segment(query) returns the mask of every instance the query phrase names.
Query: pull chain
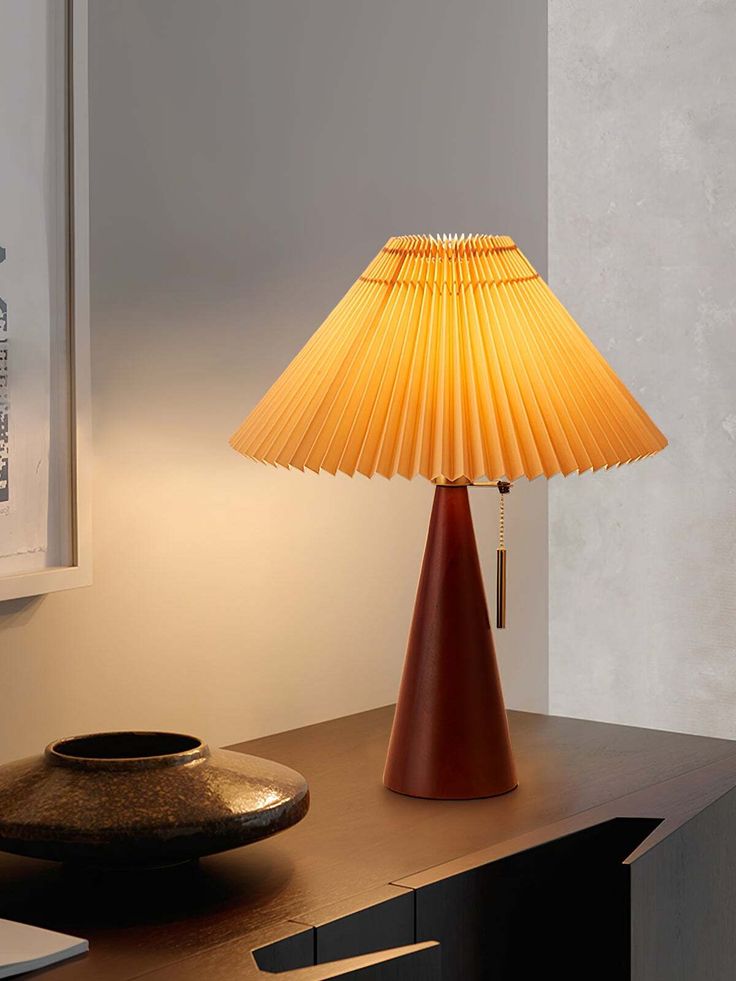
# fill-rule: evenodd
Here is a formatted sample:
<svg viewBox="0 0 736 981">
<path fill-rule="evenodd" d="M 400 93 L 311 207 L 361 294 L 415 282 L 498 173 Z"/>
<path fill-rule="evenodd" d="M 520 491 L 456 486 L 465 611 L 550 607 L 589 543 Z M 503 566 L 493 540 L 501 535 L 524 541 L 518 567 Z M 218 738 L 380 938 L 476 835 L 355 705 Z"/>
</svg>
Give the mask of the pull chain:
<svg viewBox="0 0 736 981">
<path fill-rule="evenodd" d="M 497 485 L 499 492 L 499 541 L 497 551 L 496 611 L 496 625 L 498 629 L 506 628 L 506 613 L 507 553 L 505 543 L 505 495 L 509 493 L 511 485 L 507 482 L 499 481 Z"/>
<path fill-rule="evenodd" d="M 505 500 L 503 492 L 500 492 L 499 499 L 499 542 L 498 549 L 505 549 L 505 507 L 504 509 Z"/>
</svg>

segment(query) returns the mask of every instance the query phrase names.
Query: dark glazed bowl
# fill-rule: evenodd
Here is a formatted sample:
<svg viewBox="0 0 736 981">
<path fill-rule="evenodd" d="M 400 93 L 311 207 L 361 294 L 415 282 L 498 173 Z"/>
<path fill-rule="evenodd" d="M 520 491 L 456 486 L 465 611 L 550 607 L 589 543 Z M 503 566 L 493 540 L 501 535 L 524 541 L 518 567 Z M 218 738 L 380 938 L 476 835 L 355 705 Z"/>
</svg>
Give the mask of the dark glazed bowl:
<svg viewBox="0 0 736 981">
<path fill-rule="evenodd" d="M 32 857 L 107 867 L 147 867 L 173 864 L 234 848 L 268 837 L 299 822 L 310 807 L 307 781 L 294 770 L 261 758 L 223 750 L 212 750 L 196 737 L 174 733 L 146 732 L 110 732 L 72 737 L 49 744 L 43 756 L 24 759 L 0 767 L 0 850 Z"/>
</svg>

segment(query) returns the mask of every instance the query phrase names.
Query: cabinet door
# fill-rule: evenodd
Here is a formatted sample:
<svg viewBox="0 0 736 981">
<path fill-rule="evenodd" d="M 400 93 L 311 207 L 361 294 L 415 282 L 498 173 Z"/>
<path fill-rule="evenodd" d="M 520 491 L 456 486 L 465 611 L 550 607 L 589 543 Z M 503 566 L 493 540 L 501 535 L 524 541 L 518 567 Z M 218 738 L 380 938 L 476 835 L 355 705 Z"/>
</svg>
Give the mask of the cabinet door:
<svg viewBox="0 0 736 981">
<path fill-rule="evenodd" d="M 736 975 L 736 932 L 734 925 L 736 904 L 736 790 L 731 790 L 677 828 L 631 863 L 631 902 L 632 924 L 631 981 L 732 981 Z"/>
<path fill-rule="evenodd" d="M 543 978 L 559 976 L 571 981 L 626 981 L 629 977 L 630 945 L 629 869 L 623 861 L 659 823 L 657 819 L 621 817 L 453 875 L 447 866 L 401 881 L 416 889 L 416 941 L 434 939 L 441 944 L 443 981 L 469 981 L 491 978 Z"/>
</svg>

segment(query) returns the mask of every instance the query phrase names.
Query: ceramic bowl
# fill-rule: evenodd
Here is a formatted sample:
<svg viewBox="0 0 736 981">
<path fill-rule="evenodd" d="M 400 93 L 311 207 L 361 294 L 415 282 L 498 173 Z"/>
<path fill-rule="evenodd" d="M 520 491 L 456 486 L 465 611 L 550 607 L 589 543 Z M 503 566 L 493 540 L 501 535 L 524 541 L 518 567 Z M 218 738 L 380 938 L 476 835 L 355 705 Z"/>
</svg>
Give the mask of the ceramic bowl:
<svg viewBox="0 0 736 981">
<path fill-rule="evenodd" d="M 0 767 L 0 850 L 31 857 L 106 867 L 158 866 L 174 864 L 245 845 L 272 835 L 297 823 L 306 815 L 310 801 L 307 783 L 299 773 L 273 761 L 225 750 L 212 750 L 195 736 L 165 732 L 109 732 L 72 737 L 51 743 L 42 755 L 21 760 Z"/>
</svg>

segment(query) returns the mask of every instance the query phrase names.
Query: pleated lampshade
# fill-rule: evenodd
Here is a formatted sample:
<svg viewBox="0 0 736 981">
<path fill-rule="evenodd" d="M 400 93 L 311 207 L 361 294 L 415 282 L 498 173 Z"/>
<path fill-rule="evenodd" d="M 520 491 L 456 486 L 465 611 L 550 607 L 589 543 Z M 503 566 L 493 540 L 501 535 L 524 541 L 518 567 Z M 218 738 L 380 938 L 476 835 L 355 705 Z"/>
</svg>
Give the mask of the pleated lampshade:
<svg viewBox="0 0 736 981">
<path fill-rule="evenodd" d="M 413 477 L 418 474 L 435 481 L 513 480 L 607 468 L 646 457 L 666 447 L 667 440 L 509 237 L 476 235 L 460 237 L 404 236 L 391 238 L 234 434 L 230 444 L 245 456 L 274 465 L 334 473 Z"/>
</svg>

